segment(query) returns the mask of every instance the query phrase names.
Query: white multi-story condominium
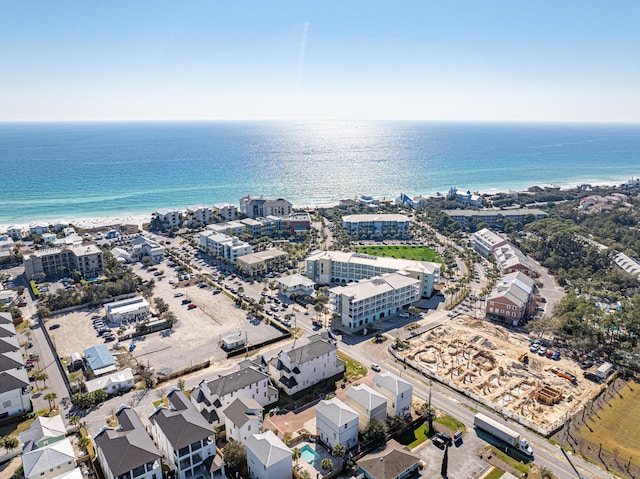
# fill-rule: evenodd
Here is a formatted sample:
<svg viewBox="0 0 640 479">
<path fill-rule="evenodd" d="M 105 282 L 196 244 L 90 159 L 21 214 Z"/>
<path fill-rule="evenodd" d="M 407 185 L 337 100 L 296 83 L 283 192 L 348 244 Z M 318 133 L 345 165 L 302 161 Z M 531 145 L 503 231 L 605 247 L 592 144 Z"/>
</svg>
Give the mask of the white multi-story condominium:
<svg viewBox="0 0 640 479">
<path fill-rule="evenodd" d="M 508 241 L 494 232 L 486 228 L 484 228 L 474 233 L 471 237 L 471 245 L 475 251 L 476 251 L 484 257 L 486 257 L 493 253 L 496 248 L 506 245 Z"/>
<path fill-rule="evenodd" d="M 359 430 L 363 432 L 373 418 L 385 423 L 387 418 L 387 398 L 375 391 L 366 385 L 361 384 L 356 386 L 352 386 L 347 390 L 346 399 L 346 403 L 354 409 L 359 415 Z"/>
<path fill-rule="evenodd" d="M 211 472 L 204 464 L 210 458 L 215 458 L 216 452 L 214 432 L 212 427 L 189 400 L 182 391 L 174 387 L 167 396 L 168 407 L 160 406 L 149 418 L 151 435 L 157 444 L 167 466 L 176 472 L 176 477 L 180 479 L 192 478 L 200 476 L 211 477 Z"/>
<path fill-rule="evenodd" d="M 237 257 L 238 267 L 244 275 L 253 277 L 254 276 L 260 276 L 269 272 L 270 270 L 279 268 L 287 259 L 289 255 L 286 252 L 276 248 L 267 248 L 269 249 Z"/>
<path fill-rule="evenodd" d="M 226 436 L 227 440 L 231 439 L 246 444 L 247 439 L 254 434 L 262 433 L 263 408 L 258 402 L 250 398 L 236 398 L 232 403 L 223 410 Z"/>
<path fill-rule="evenodd" d="M 161 460 L 160 452 L 147 433 L 141 421 L 134 410 L 128 406 L 122 405 L 115 414 L 118 424 L 118 428 L 103 427 L 94 439 L 96 454 L 106 479 L 162 479 Z"/>
<path fill-rule="evenodd" d="M 161 222 L 165 229 L 171 229 L 175 227 L 181 227 L 183 220 L 183 215 L 182 211 L 176 209 L 168 208 L 164 208 L 156 210 L 152 214 L 152 219 L 157 219 Z"/>
<path fill-rule="evenodd" d="M 197 224 L 206 225 L 213 222 L 213 208 L 203 205 L 194 205 L 186 208 L 186 215 L 185 213 L 186 220 L 189 225 Z"/>
<path fill-rule="evenodd" d="M 220 218 L 227 221 L 235 220 L 238 215 L 238 210 L 237 206 L 232 204 L 226 203 L 219 203 L 213 205 L 213 213 Z"/>
<path fill-rule="evenodd" d="M 25 274 L 28 279 L 40 277 L 46 277 L 69 276 L 77 272 L 83 277 L 87 279 L 98 277 L 103 274 L 103 253 L 97 246 L 91 244 L 85 245 L 57 248 L 51 248 L 39 250 L 25 255 L 23 259 L 23 265 L 25 269 Z"/>
<path fill-rule="evenodd" d="M 318 251 L 311 254 L 306 261 L 306 275 L 318 284 L 327 285 L 345 285 L 352 282 L 388 273 L 402 272 L 420 281 L 420 297 L 429 297 L 433 295 L 435 286 L 440 282 L 440 275 L 441 265 L 437 263 L 373 256 L 351 252 L 329 251 Z"/>
<path fill-rule="evenodd" d="M 506 244 L 494 250 L 494 256 L 502 273 L 509 273 L 520 272 L 531 277 L 535 270 L 531 262 L 524 254 L 521 250 L 510 244 Z"/>
<path fill-rule="evenodd" d="M 350 450 L 358 446 L 358 426 L 359 422 L 358 413 L 352 408 L 335 397 L 329 400 L 323 400 L 318 403 L 316 407 L 316 431 L 320 441 L 326 445 L 330 451 L 338 444 L 342 444 L 346 450 Z"/>
<path fill-rule="evenodd" d="M 30 234 L 38 236 L 40 236 L 46 233 L 49 233 L 49 224 L 45 222 L 33 222 L 29 224 L 29 230 Z"/>
<path fill-rule="evenodd" d="M 32 409 L 29 379 L 25 367 L 13 321 L 10 313 L 0 312 L 0 325 L 3 333 L 0 338 L 0 418 L 4 418 L 27 412 Z"/>
<path fill-rule="evenodd" d="M 524 274 L 519 272 L 504 275 L 499 282 L 495 285 L 490 294 L 485 301 L 485 309 L 487 317 L 495 319 L 511 324 L 517 325 L 525 316 L 531 303 L 531 299 L 535 284 L 534 280 Z"/>
<path fill-rule="evenodd" d="M 410 414 L 411 408 L 413 389 L 413 385 L 409 382 L 390 372 L 386 371 L 377 374 L 373 380 L 373 389 L 387 398 L 387 412 L 389 416 L 398 416 L 402 417 Z"/>
<path fill-rule="evenodd" d="M 350 329 L 356 329 L 397 314 L 406 306 L 415 303 L 420 297 L 420 281 L 402 273 L 388 273 L 383 275 L 363 280 L 344 286 L 337 286 L 329 289 L 330 301 L 330 308 L 339 316 L 343 326 Z"/>
<path fill-rule="evenodd" d="M 14 244 L 14 240 L 8 235 L 0 235 L 0 257 L 8 256 L 11 254 Z"/>
<path fill-rule="evenodd" d="M 314 293 L 314 289 L 315 283 L 310 279 L 305 276 L 298 274 L 294 274 L 282 277 L 276 279 L 280 294 L 289 298 L 294 294 L 301 296 L 312 296 Z"/>
<path fill-rule="evenodd" d="M 257 238 L 263 235 L 263 225 L 262 221 L 251 218 L 245 218 L 238 221 L 244 225 L 245 225 L 245 229 L 246 235 L 251 236 Z"/>
<path fill-rule="evenodd" d="M 501 225 L 506 221 L 524 224 L 528 222 L 542 219 L 548 217 L 548 213 L 538 209 L 518 208 L 520 209 L 488 210 L 471 210 L 465 209 L 443 210 L 444 213 L 460 224 L 463 228 L 467 227 L 470 220 L 473 219 L 487 223 L 491 228 L 500 229 Z"/>
<path fill-rule="evenodd" d="M 224 234 L 230 236 L 237 236 L 241 237 L 247 234 L 246 225 L 238 221 L 229 221 L 229 222 L 210 224 L 205 228 L 218 234 Z"/>
<path fill-rule="evenodd" d="M 250 244 L 243 241 L 236 237 L 231 237 L 224 234 L 220 234 L 209 230 L 200 233 L 200 249 L 206 250 L 209 249 L 215 254 L 224 258 L 234 261 L 240 256 L 241 256 L 253 253 L 253 248 Z"/>
<path fill-rule="evenodd" d="M 197 387 L 192 388 L 190 396 L 192 402 L 201 413 L 210 423 L 215 425 L 224 424 L 224 417 L 222 411 L 237 398 L 251 398 L 263 407 L 278 401 L 278 390 L 270 384 L 269 375 L 253 367 L 244 367 L 239 370 L 210 381 L 202 380 Z"/>
<path fill-rule="evenodd" d="M 288 395 L 292 395 L 300 391 L 310 387 L 326 379 L 344 373 L 346 363 L 337 357 L 337 347 L 315 334 L 309 338 L 309 343 L 289 351 L 283 350 L 276 356 L 272 358 L 269 364 L 269 374 L 278 386 L 284 390 Z"/>
<path fill-rule="evenodd" d="M 264 433 L 251 435 L 246 442 L 247 462 L 249 473 L 249 478 L 254 479 L 292 479 L 292 452 L 270 429 Z"/>
<path fill-rule="evenodd" d="M 19 241 L 23 239 L 24 234 L 24 230 L 22 226 L 16 225 L 11 225 L 7 227 L 7 235 L 11 237 L 14 241 Z"/>
<path fill-rule="evenodd" d="M 410 221 L 407 216 L 398 214 L 357 214 L 342 217 L 343 227 L 350 236 L 364 237 L 369 238 L 390 238 L 394 237 L 401 238 L 407 237 L 409 232 Z"/>
<path fill-rule="evenodd" d="M 131 239 L 132 252 L 138 260 L 142 260 L 146 257 L 149 257 L 154 264 L 160 264 L 164 259 L 164 247 L 154 240 L 143 235 L 140 234 Z"/>
<path fill-rule="evenodd" d="M 124 321 L 139 321 L 148 317 L 150 310 L 150 304 L 141 296 L 113 302 L 105 304 L 107 320 L 111 323 L 121 324 Z"/>
<path fill-rule="evenodd" d="M 264 196 L 252 197 L 248 195 L 240 199 L 240 212 L 250 218 L 257 218 L 270 216 L 283 217 L 289 216 L 293 212 L 292 204 L 288 201 L 282 198 L 274 199 L 265 198 Z"/>
</svg>

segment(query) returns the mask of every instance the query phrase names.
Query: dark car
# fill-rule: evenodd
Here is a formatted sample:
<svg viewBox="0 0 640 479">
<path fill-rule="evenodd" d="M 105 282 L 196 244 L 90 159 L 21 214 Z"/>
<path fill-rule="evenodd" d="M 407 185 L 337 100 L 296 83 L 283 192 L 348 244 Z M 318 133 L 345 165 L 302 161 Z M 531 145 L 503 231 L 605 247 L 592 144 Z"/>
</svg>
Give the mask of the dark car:
<svg viewBox="0 0 640 479">
<path fill-rule="evenodd" d="M 461 430 L 457 430 L 454 434 L 453 439 L 454 439 L 454 443 L 457 444 L 461 442 L 462 440 L 463 433 Z"/>
<path fill-rule="evenodd" d="M 439 432 L 433 436 L 432 441 L 437 447 L 442 448 L 443 448 L 448 445 L 451 446 L 452 442 L 451 436 L 445 433 Z"/>
<path fill-rule="evenodd" d="M 61 326 L 58 324 L 51 324 L 48 329 L 51 330 L 57 329 Z"/>
</svg>

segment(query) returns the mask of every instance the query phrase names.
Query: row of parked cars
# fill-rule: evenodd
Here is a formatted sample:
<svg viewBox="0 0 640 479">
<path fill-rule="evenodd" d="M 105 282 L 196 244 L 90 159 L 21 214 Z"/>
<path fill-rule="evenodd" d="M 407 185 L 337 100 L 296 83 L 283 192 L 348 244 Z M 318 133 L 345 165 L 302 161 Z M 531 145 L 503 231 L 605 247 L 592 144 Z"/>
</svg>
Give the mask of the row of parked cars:
<svg viewBox="0 0 640 479">
<path fill-rule="evenodd" d="M 532 353 L 536 353 L 540 356 L 546 357 L 555 360 L 559 360 L 561 355 L 559 351 L 555 351 L 551 349 L 548 349 L 542 345 L 539 341 L 536 341 L 530 345 L 530 350 Z"/>
<path fill-rule="evenodd" d="M 100 316 L 93 316 L 92 319 L 94 329 L 96 329 L 98 336 L 103 338 L 105 342 L 111 342 L 116 340 L 116 337 L 112 330 L 106 324 Z"/>
</svg>

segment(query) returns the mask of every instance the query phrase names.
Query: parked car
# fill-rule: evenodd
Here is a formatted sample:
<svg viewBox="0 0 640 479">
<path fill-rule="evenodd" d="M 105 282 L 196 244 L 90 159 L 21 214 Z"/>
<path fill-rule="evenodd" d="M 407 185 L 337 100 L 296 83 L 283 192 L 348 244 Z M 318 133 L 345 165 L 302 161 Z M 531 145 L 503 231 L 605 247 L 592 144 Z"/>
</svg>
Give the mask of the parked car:
<svg viewBox="0 0 640 479">
<path fill-rule="evenodd" d="M 372 363 L 371 366 L 371 368 L 373 371 L 380 372 L 381 370 L 380 366 L 376 363 Z"/>
<path fill-rule="evenodd" d="M 197 305 L 193 303 L 191 303 L 186 307 L 190 310 L 197 308 Z"/>
<path fill-rule="evenodd" d="M 561 352 L 557 351 L 556 352 L 555 351 L 551 357 L 552 360 L 559 360 L 560 358 L 560 353 Z"/>
<path fill-rule="evenodd" d="M 409 313 L 400 313 L 399 316 L 401 318 L 408 318 L 410 317 Z"/>
<path fill-rule="evenodd" d="M 183 305 L 191 303 L 191 301 L 187 298 L 186 298 L 182 300 L 181 304 Z"/>
<path fill-rule="evenodd" d="M 530 347 L 530 351 L 533 353 L 537 352 L 540 347 L 540 344 L 536 342 L 534 342 Z"/>
<path fill-rule="evenodd" d="M 178 293 L 174 293 L 174 297 L 180 297 L 184 295 L 184 293 L 180 292 L 176 292 Z"/>
<path fill-rule="evenodd" d="M 54 330 L 59 328 L 61 326 L 58 324 L 51 324 L 48 329 L 50 330 Z"/>
</svg>

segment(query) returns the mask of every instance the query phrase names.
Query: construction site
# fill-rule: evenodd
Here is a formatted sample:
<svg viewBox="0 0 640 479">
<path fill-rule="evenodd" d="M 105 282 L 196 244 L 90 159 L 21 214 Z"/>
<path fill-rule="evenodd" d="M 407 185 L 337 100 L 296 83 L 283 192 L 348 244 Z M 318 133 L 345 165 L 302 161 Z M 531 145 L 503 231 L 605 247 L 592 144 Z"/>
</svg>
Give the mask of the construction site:
<svg viewBox="0 0 640 479">
<path fill-rule="evenodd" d="M 419 369 L 426 371 L 456 389 L 476 397 L 508 415 L 516 415 L 540 429 L 554 428 L 563 421 L 567 412 L 571 415 L 582 409 L 588 401 L 594 397 L 603 386 L 583 379 L 581 369 L 575 361 L 560 357 L 556 359 L 530 351 L 531 341 L 524 335 L 512 332 L 488 322 L 464 316 L 459 317 L 412 339 L 399 354 Z"/>
</svg>

